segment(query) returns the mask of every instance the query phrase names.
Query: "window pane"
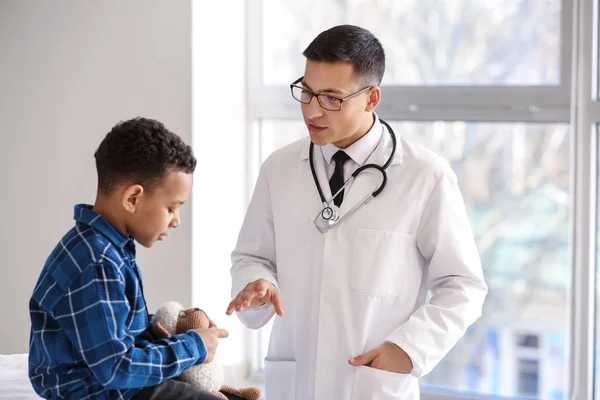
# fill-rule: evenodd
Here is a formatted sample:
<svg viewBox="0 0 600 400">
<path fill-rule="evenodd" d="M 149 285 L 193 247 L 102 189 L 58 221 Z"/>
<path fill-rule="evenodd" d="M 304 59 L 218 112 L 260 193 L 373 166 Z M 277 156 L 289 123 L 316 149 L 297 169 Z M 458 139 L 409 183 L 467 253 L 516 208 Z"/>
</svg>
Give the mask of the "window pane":
<svg viewBox="0 0 600 400">
<path fill-rule="evenodd" d="M 518 386 L 518 393 L 522 395 L 535 397 L 539 397 L 539 361 L 535 360 L 526 360 L 519 360 L 517 372 Z"/>
<path fill-rule="evenodd" d="M 520 347 L 529 348 L 538 348 L 539 346 L 539 337 L 536 335 L 522 335 L 518 337 L 518 341 L 517 345 Z"/>
<path fill-rule="evenodd" d="M 543 399 L 565 399 L 568 392 L 568 332 L 567 313 L 569 306 L 567 292 L 571 279 L 569 249 L 570 203 L 569 158 L 569 136 L 568 125 L 507 123 L 425 122 L 421 123 L 389 121 L 396 133 L 427 146 L 448 160 L 458 177 L 482 260 L 489 291 L 482 316 L 437 367 L 420 381 L 424 390 L 446 393 L 474 393 L 522 397 L 531 396 Z M 301 121 L 262 120 L 262 157 L 255 162 L 260 163 L 275 149 L 307 134 Z"/>
<path fill-rule="evenodd" d="M 283 0 L 263 2 L 263 82 L 267 85 L 287 84 L 303 74 L 305 60 L 301 53 L 320 32 L 338 24 L 355 24 L 371 30 L 381 41 L 386 51 L 387 65 L 384 84 L 393 85 L 554 85 L 560 83 L 560 26 L 561 0 L 555 0 L 346 0 L 336 1 L 328 0 Z"/>
</svg>

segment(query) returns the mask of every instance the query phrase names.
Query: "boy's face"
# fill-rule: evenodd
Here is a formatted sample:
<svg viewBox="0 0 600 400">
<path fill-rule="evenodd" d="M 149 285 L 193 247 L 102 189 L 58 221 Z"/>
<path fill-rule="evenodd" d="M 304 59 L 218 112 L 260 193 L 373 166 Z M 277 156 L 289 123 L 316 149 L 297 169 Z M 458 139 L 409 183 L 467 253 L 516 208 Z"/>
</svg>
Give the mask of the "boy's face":
<svg viewBox="0 0 600 400">
<path fill-rule="evenodd" d="M 164 239 L 172 228 L 177 228 L 180 224 L 179 208 L 185 202 L 189 195 L 192 187 L 193 175 L 185 172 L 174 170 L 170 170 L 158 186 L 151 192 L 144 191 L 140 185 L 132 185 L 127 191 L 131 191 L 124 200 L 128 213 L 126 213 L 126 229 L 133 238 L 144 247 L 151 247 L 156 241 Z"/>
<path fill-rule="evenodd" d="M 315 97 L 307 104 L 301 104 L 301 110 L 312 142 L 320 146 L 332 143 L 341 148 L 346 148 L 360 137 L 373 123 L 372 111 L 378 105 L 380 89 L 376 86 L 358 96 L 344 101 L 339 111 L 330 111 L 322 108 Z M 342 98 L 359 91 L 367 86 L 355 72 L 351 64 L 342 62 L 332 63 L 307 60 L 302 85 L 309 90 L 317 94 L 327 94 L 338 98 Z"/>
</svg>

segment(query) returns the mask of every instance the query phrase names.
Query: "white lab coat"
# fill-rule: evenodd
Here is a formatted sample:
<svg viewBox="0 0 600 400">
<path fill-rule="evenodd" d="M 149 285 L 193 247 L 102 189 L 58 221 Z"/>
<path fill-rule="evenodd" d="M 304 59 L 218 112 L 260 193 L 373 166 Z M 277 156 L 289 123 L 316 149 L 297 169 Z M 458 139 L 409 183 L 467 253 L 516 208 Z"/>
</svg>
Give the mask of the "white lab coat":
<svg viewBox="0 0 600 400">
<path fill-rule="evenodd" d="M 396 155 L 387 171 L 388 183 L 381 195 L 362 207 L 323 237 L 310 220 L 323 208 L 312 177 L 308 160 L 309 139 L 300 140 L 275 152 L 264 162 L 232 258 L 232 293 L 233 297 L 250 282 L 263 278 L 272 282 L 281 290 L 286 314 L 275 319 L 265 364 L 266 400 L 397 399 L 419 399 L 418 377 L 430 372 L 480 315 L 487 291 L 479 258 L 455 175 L 443 159 L 421 146 L 398 136 Z M 398 374 L 366 367 L 352 367 L 347 360 L 387 342 L 395 343 L 407 352 L 415 366 L 410 374 Z M 341 216 L 366 195 L 377 188 L 381 180 L 377 172 L 365 172 L 346 190 L 340 212 Z M 260 328 L 274 316 L 274 308 L 269 305 L 237 313 L 242 322 L 250 328 Z M 381 141 L 366 163 L 384 164 L 391 152 L 391 138 L 385 131 Z M 314 164 L 321 187 L 327 200 L 331 197 L 324 161 L 319 148 L 315 147 Z"/>
</svg>

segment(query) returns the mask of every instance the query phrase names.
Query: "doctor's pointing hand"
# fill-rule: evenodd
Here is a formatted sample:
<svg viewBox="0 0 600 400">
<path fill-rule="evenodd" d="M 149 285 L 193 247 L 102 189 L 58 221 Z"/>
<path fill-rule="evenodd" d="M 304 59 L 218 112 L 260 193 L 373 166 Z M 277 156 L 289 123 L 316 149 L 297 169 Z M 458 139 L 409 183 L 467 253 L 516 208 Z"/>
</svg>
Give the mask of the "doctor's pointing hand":
<svg viewBox="0 0 600 400">
<path fill-rule="evenodd" d="M 240 312 L 247 308 L 255 308 L 267 304 L 272 304 L 278 316 L 283 316 L 283 302 L 279 290 L 270 282 L 264 279 L 259 279 L 248 284 L 230 303 L 226 312 L 227 315 L 231 315 L 235 311 Z"/>
</svg>

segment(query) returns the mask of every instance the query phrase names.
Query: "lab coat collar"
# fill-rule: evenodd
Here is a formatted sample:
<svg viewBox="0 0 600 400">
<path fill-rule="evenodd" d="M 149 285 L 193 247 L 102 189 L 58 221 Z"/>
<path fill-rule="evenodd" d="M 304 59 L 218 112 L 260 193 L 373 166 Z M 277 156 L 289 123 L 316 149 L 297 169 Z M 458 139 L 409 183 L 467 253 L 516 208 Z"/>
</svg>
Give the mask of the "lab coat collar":
<svg viewBox="0 0 600 400">
<path fill-rule="evenodd" d="M 348 154 L 357 164 L 362 165 L 366 162 L 382 165 L 386 162 L 392 150 L 392 141 L 387 129 L 380 121 L 378 116 L 374 112 L 375 122 L 370 131 L 358 141 L 346 149 Z M 325 162 L 329 163 L 333 155 L 338 149 L 333 145 L 327 145 L 322 147 L 315 146 L 316 149 L 321 149 Z M 395 155 L 392 161 L 391 165 L 397 165 L 402 163 L 402 147 L 400 135 L 396 134 L 397 145 Z M 310 140 L 307 140 L 302 149 L 301 156 L 301 160 L 308 160 L 309 154 L 309 148 Z M 376 139 L 375 149 L 369 145 L 365 146 L 356 146 L 365 139 L 369 140 Z M 375 132 L 381 132 L 378 136 Z M 368 148 L 368 152 L 362 150 Z M 355 151 L 351 151 L 354 146 Z"/>
</svg>

